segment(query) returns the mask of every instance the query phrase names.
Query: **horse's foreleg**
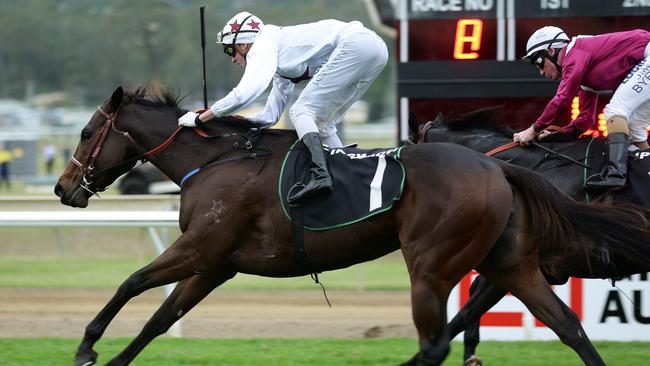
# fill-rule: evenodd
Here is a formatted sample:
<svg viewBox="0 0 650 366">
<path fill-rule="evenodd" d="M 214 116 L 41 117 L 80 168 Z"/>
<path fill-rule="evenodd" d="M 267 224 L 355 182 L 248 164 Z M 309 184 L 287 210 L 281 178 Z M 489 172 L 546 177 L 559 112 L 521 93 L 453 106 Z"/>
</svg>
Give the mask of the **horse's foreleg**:
<svg viewBox="0 0 650 366">
<path fill-rule="evenodd" d="M 464 350 L 463 361 L 466 362 L 474 355 L 480 339 L 480 317 L 490 309 L 506 295 L 507 291 L 498 286 L 491 283 L 484 276 L 478 275 L 470 287 L 470 298 L 450 322 L 449 327 L 450 339 L 452 339 L 461 332 L 464 331 Z"/>
<path fill-rule="evenodd" d="M 107 365 L 128 365 L 142 350 L 146 346 L 156 337 L 166 332 L 170 327 L 210 293 L 214 289 L 233 277 L 237 273 L 233 272 L 220 272 L 218 273 L 204 273 L 195 275 L 179 283 L 170 295 L 145 325 L 140 333 L 120 354 L 110 361 Z"/>
<path fill-rule="evenodd" d="M 538 268 L 531 276 L 523 275 L 516 279 L 511 279 L 514 283 L 510 286 L 503 286 L 509 288 L 512 294 L 518 298 L 524 303 L 534 316 L 554 331 L 562 342 L 573 349 L 587 366 L 605 366 L 604 362 L 589 339 L 581 325 L 579 319 L 575 313 L 554 294 Z"/>
<path fill-rule="evenodd" d="M 195 264 L 200 261 L 200 254 L 191 249 L 183 249 L 182 236 L 173 245 L 151 263 L 131 275 L 118 289 L 112 298 L 86 328 L 84 336 L 76 355 L 74 365 L 78 366 L 95 364 L 98 355 L 92 348 L 95 343 L 101 336 L 108 325 L 120 310 L 130 299 L 151 288 L 176 282 L 192 276 L 195 272 Z"/>
</svg>

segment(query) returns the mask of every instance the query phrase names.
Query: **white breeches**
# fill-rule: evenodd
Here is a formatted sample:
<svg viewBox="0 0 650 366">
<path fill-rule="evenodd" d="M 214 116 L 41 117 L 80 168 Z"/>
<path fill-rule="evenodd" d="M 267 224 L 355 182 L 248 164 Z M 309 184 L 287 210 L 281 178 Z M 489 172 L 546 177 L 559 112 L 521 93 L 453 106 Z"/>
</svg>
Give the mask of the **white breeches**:
<svg viewBox="0 0 650 366">
<path fill-rule="evenodd" d="M 605 119 L 608 119 L 616 115 L 624 116 L 627 120 L 630 134 L 629 138 L 631 142 L 642 142 L 647 140 L 647 129 L 650 124 L 650 42 L 645 50 L 644 57 L 629 73 L 615 91 L 610 101 L 606 106 L 604 110 Z"/>
<path fill-rule="evenodd" d="M 344 115 L 348 108 L 364 94 L 383 69 L 388 59 L 388 54 L 386 46 L 382 39 L 373 32 L 359 25 L 354 25 L 346 28 L 339 34 L 337 45 L 328 59 L 308 83 L 297 100 L 290 109 L 289 114 L 299 138 L 310 132 L 318 132 L 330 147 L 340 147 L 341 143 L 338 137 L 327 138 L 337 133 L 336 125 L 342 121 Z"/>
</svg>

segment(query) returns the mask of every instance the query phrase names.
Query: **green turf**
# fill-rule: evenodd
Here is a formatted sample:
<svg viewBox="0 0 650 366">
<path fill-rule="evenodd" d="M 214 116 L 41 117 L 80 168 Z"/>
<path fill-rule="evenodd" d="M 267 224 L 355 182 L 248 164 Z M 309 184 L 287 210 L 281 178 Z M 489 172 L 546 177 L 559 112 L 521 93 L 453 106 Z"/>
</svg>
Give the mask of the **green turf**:
<svg viewBox="0 0 650 366">
<path fill-rule="evenodd" d="M 76 288 L 109 289 L 115 288 L 133 272 L 149 262 L 152 258 L 131 259 L 127 258 L 60 258 L 56 257 L 36 258 L 0 257 L 0 287 L 27 288 Z M 399 254 L 393 254 L 379 260 L 360 264 L 346 269 L 324 273 L 319 276 L 327 289 L 346 290 L 409 290 L 409 282 L 407 272 Z M 239 290 L 272 289 L 300 290 L 305 289 L 314 289 L 315 283 L 307 276 L 292 278 L 269 278 L 239 274 L 235 278 L 225 284 L 221 288 Z"/>
<path fill-rule="evenodd" d="M 180 339 L 160 338 L 151 343 L 131 365 L 227 365 L 236 366 L 271 365 L 275 366 L 292 365 L 374 365 L 396 365 L 409 359 L 416 350 L 416 341 L 412 339 L 398 338 L 342 340 L 326 339 L 243 339 L 239 340 L 199 339 Z M 488 365 L 573 366 L 582 364 L 574 352 L 557 341 L 541 342 L 504 342 L 486 341 L 481 344 L 479 354 Z M 70 364 L 79 340 L 52 338 L 33 338 L 29 339 L 0 339 L 1 364 L 6 366 L 21 365 L 37 366 Z M 641 342 L 595 342 L 596 346 L 609 366 L 643 365 L 650 348 L 650 344 Z M 124 348 L 129 340 L 125 338 L 100 339 L 95 348 L 100 356 L 98 364 L 104 364 Z M 461 345 L 455 341 L 445 365 L 461 365 Z"/>
</svg>

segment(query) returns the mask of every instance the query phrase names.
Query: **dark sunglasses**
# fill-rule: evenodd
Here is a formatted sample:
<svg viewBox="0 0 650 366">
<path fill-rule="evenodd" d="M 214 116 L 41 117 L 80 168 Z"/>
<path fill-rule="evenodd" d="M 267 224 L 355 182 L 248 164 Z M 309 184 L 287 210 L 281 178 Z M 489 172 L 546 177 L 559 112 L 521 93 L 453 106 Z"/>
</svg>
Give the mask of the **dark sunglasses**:
<svg viewBox="0 0 650 366">
<path fill-rule="evenodd" d="M 226 55 L 230 57 L 235 57 L 236 53 L 236 52 L 234 44 L 224 44 L 223 46 L 223 50 Z"/>
</svg>

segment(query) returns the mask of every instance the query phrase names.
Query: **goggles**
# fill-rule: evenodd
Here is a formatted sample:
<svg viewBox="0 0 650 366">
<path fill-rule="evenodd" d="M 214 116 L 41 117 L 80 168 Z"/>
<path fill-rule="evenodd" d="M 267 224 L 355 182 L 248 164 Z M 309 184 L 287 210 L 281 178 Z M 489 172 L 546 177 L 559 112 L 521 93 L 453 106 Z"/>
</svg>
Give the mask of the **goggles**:
<svg viewBox="0 0 650 366">
<path fill-rule="evenodd" d="M 540 50 L 531 55 L 530 59 L 530 63 L 534 66 L 541 70 L 542 69 L 544 68 L 545 60 L 547 57 L 547 51 L 545 50 Z"/>
<path fill-rule="evenodd" d="M 227 56 L 231 57 L 235 57 L 236 53 L 235 45 L 233 44 L 224 44 L 223 47 L 223 51 Z"/>
</svg>

